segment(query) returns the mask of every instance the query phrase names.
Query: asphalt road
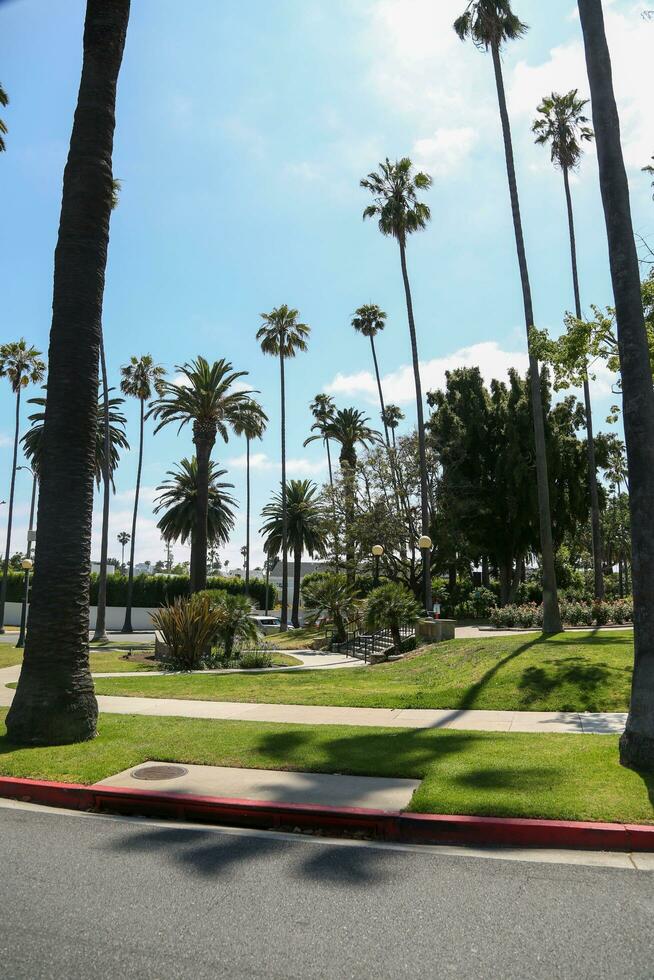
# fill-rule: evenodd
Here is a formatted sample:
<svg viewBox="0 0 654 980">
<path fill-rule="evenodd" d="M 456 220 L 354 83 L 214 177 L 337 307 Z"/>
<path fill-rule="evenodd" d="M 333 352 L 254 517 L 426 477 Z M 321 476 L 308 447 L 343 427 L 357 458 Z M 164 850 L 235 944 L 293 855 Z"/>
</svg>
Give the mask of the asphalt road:
<svg viewBox="0 0 654 980">
<path fill-rule="evenodd" d="M 630 870 L 492 860 L 440 853 L 332 843 L 271 835 L 254 836 L 147 822 L 0 808 L 0 962 L 6 978 L 145 978 L 406 978 L 549 978 L 644 980 L 654 975 L 654 874 Z"/>
</svg>

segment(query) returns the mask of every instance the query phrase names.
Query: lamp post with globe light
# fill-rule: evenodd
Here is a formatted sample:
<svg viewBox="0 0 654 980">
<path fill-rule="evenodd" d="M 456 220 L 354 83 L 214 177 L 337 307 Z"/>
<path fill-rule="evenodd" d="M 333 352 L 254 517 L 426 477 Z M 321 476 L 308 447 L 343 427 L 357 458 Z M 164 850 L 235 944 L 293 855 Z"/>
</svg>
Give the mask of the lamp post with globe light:
<svg viewBox="0 0 654 980">
<path fill-rule="evenodd" d="M 379 565 L 381 556 L 384 554 L 384 549 L 382 545 L 378 544 L 372 546 L 371 553 L 374 558 L 374 576 L 373 583 L 375 588 L 379 587 Z"/>
<path fill-rule="evenodd" d="M 427 535 L 422 535 L 419 539 L 418 543 L 423 559 L 423 598 L 425 613 L 427 617 L 432 617 L 432 598 L 431 581 L 430 554 L 432 547 L 432 539 Z"/>
</svg>

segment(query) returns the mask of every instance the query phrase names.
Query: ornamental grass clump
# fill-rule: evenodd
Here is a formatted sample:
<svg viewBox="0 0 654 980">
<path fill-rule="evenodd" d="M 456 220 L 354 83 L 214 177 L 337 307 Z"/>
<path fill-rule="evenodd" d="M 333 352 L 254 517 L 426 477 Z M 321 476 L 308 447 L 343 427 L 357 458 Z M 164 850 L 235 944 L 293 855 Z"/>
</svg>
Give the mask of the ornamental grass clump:
<svg viewBox="0 0 654 980">
<path fill-rule="evenodd" d="M 167 650 L 162 659 L 164 666 L 172 670 L 185 671 L 202 669 L 204 657 L 218 631 L 221 621 L 219 611 L 207 595 L 195 594 L 189 597 L 177 597 L 171 605 L 165 606 L 151 615 L 155 630 L 160 632 Z"/>
</svg>

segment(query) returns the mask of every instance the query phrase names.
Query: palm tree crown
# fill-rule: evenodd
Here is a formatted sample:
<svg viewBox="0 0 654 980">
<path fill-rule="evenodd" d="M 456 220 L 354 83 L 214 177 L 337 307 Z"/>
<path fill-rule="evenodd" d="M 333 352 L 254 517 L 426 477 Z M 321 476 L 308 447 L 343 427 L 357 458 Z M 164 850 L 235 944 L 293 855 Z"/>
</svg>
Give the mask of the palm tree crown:
<svg viewBox="0 0 654 980">
<path fill-rule="evenodd" d="M 13 393 L 17 394 L 21 388 L 25 388 L 31 383 L 39 383 L 44 380 L 46 369 L 46 363 L 40 358 L 41 353 L 34 347 L 28 345 L 23 337 L 19 341 L 4 344 L 0 346 L 0 377 L 8 377 Z"/>
<path fill-rule="evenodd" d="M 320 435 L 312 436 L 305 440 L 304 445 L 316 440 L 324 438 L 332 439 L 340 444 L 341 448 L 340 461 L 353 468 L 356 464 L 356 447 L 358 443 L 366 444 L 381 441 L 381 434 L 368 426 L 369 418 L 362 412 L 353 408 L 345 408 L 337 411 L 332 418 L 324 424 Z"/>
<path fill-rule="evenodd" d="M 582 154 L 582 142 L 592 142 L 594 135 L 593 130 L 585 124 L 590 120 L 582 113 L 589 100 L 578 98 L 578 90 L 574 89 L 563 95 L 554 93 L 543 99 L 537 110 L 540 117 L 533 122 L 532 130 L 536 135 L 536 143 L 540 145 L 550 145 L 552 162 L 562 170 L 574 170 L 578 164 Z"/>
<path fill-rule="evenodd" d="M 470 37 L 476 47 L 483 49 L 494 47 L 498 49 L 507 41 L 519 39 L 527 33 L 529 27 L 512 12 L 510 0 L 469 0 L 464 13 L 454 23 L 454 30 L 462 41 Z"/>
<path fill-rule="evenodd" d="M 139 357 L 131 356 L 129 364 L 121 367 L 121 379 L 120 388 L 125 395 L 137 398 L 142 401 L 148 400 L 152 397 L 153 389 L 157 391 L 162 380 L 166 373 L 165 368 L 155 363 L 150 353 Z"/>
<path fill-rule="evenodd" d="M 335 411 L 335 405 L 333 397 L 323 393 L 318 393 L 310 405 L 310 410 L 316 424 L 312 427 L 318 429 L 333 418 Z"/>
<path fill-rule="evenodd" d="M 244 436 L 249 440 L 257 438 L 261 439 L 266 430 L 268 417 L 260 404 L 255 399 L 248 399 L 235 413 L 232 420 L 232 426 L 234 433 L 238 436 Z"/>
<path fill-rule="evenodd" d="M 290 480 L 287 485 L 286 494 L 288 513 L 288 542 L 291 548 L 298 553 L 304 552 L 321 555 L 325 553 L 325 537 L 324 510 L 318 495 L 318 486 L 310 480 Z M 264 522 L 260 530 L 265 539 L 265 549 L 268 555 L 278 555 L 282 542 L 282 502 L 281 491 L 273 495 L 272 501 L 263 508 L 262 515 Z"/>
<path fill-rule="evenodd" d="M 190 460 L 185 458 L 172 470 L 166 473 L 172 478 L 164 482 L 156 489 L 162 493 L 156 498 L 155 515 L 165 508 L 166 512 L 157 524 L 165 541 L 181 540 L 182 544 L 192 538 L 196 527 L 197 515 L 196 504 L 198 477 L 197 461 L 195 457 Z M 210 545 L 226 544 L 235 523 L 233 508 L 237 505 L 234 499 L 227 490 L 233 488 L 233 484 L 220 481 L 220 477 L 226 474 L 226 470 L 217 468 L 213 461 L 209 461 L 209 502 L 207 526 L 207 535 Z"/>
<path fill-rule="evenodd" d="M 354 329 L 367 337 L 375 337 L 378 333 L 384 329 L 387 314 L 378 306 L 374 304 L 365 304 L 356 310 L 351 322 Z"/>
<path fill-rule="evenodd" d="M 262 324 L 257 332 L 256 337 L 260 342 L 263 353 L 286 358 L 294 357 L 298 351 L 306 351 L 310 327 L 306 324 L 298 322 L 299 311 L 291 308 L 284 304 L 270 312 L 261 314 Z"/>
<path fill-rule="evenodd" d="M 6 147 L 3 137 L 8 132 L 6 125 L 2 119 L 0 119 L 0 152 L 5 151 Z M 9 104 L 9 99 L 1 84 L 0 86 L 0 106 L 5 107 Z"/>
<path fill-rule="evenodd" d="M 130 450 L 125 431 L 126 419 L 119 407 L 125 401 L 121 398 L 115 397 L 108 400 L 109 438 L 109 470 L 111 486 L 115 490 L 113 475 L 118 466 L 121 450 Z M 22 438 L 23 450 L 35 473 L 39 474 L 42 460 L 43 441 L 46 399 L 41 396 L 28 400 L 29 404 L 39 406 L 41 410 L 28 416 L 31 426 Z M 103 393 L 99 393 L 98 400 L 94 470 L 95 479 L 99 489 L 103 478 L 105 459 L 104 419 L 105 409 Z"/>
<path fill-rule="evenodd" d="M 396 429 L 401 421 L 405 419 L 405 414 L 398 405 L 388 404 L 385 407 L 383 422 L 392 430 Z"/>
<path fill-rule="evenodd" d="M 388 158 L 379 165 L 379 173 L 373 172 L 360 181 L 360 186 L 370 191 L 375 202 L 364 209 L 363 219 L 376 217 L 381 234 L 395 237 L 403 246 L 406 242 L 407 235 L 425 228 L 431 217 L 429 206 L 418 200 L 417 192 L 428 189 L 433 181 L 430 176 L 422 172 L 415 173 L 410 159 L 405 157 L 393 163 Z"/>
<path fill-rule="evenodd" d="M 157 387 L 158 398 L 152 403 L 148 414 L 159 420 L 155 433 L 169 423 L 179 422 L 179 430 L 188 423 L 192 421 L 194 437 L 203 436 L 213 440 L 218 433 L 226 443 L 228 439 L 228 428 L 249 403 L 253 391 L 232 391 L 232 386 L 241 378 L 247 375 L 247 371 L 233 371 L 232 364 L 222 359 L 211 364 L 203 357 L 199 356 L 194 361 L 175 368 L 182 378 L 175 381 L 160 380 Z"/>
</svg>

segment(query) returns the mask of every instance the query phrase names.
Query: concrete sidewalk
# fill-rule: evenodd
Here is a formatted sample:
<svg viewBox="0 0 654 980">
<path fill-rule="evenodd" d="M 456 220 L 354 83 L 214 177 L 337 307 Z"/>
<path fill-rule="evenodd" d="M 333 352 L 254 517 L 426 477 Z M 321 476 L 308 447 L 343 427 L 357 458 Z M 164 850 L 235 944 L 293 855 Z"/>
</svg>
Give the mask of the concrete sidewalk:
<svg viewBox="0 0 654 980">
<path fill-rule="evenodd" d="M 97 696 L 101 712 L 120 714 L 287 723 L 315 725 L 337 725 L 423 729 L 453 729 L 475 731 L 599 734 L 620 734 L 624 729 L 627 713 L 538 712 L 473 710 L 401 709 L 296 705 L 111 696 Z M 10 706 L 15 692 L 5 686 L 18 680 L 20 665 L 0 669 L 0 706 Z M 136 676 L 148 677 L 144 671 Z M 115 676 L 124 677 L 130 675 L 123 673 Z"/>
</svg>

